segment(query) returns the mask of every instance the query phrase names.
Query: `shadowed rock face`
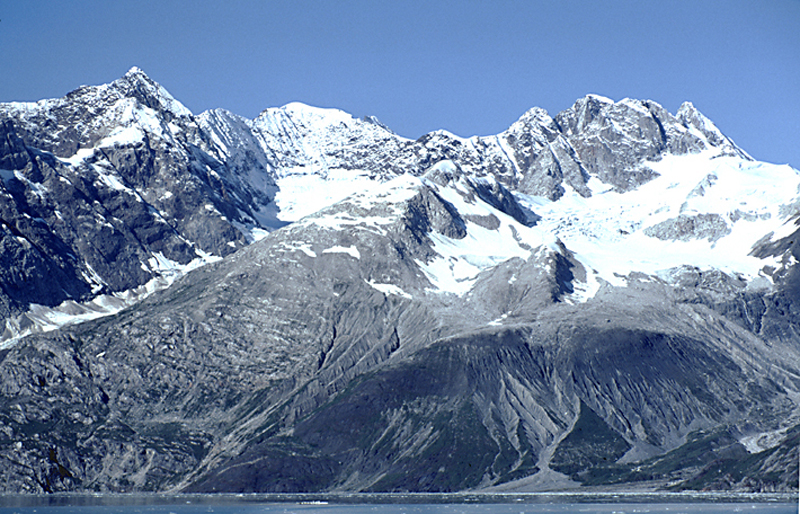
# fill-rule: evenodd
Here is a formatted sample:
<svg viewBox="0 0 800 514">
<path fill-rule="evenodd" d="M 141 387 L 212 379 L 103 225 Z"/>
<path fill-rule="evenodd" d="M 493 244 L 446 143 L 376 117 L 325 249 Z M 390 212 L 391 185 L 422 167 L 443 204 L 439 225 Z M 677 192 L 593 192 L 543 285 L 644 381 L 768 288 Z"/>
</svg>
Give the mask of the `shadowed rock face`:
<svg viewBox="0 0 800 514">
<path fill-rule="evenodd" d="M 212 158 L 200 132 L 188 113 L 175 109 L 167 93 L 140 72 L 132 72 L 111 85 L 79 89 L 62 99 L 29 104 L 6 104 L 2 106 L 3 180 L 0 187 L 6 200 L 3 204 L 4 250 L 16 265 L 2 282 L 4 302 L 9 306 L 2 314 L 3 319 L 27 310 L 31 303 L 54 307 L 65 300 L 86 301 L 98 295 L 124 291 L 148 282 L 161 272 L 153 257 L 184 265 L 199 257 L 199 252 L 225 255 L 247 243 L 243 235 L 229 221 L 240 219 L 230 195 L 237 189 L 228 188 L 222 176 L 224 165 Z M 14 286 L 14 280 L 34 286 L 22 289 Z M 50 287 L 39 284 L 46 275 Z"/>
<path fill-rule="evenodd" d="M 2 257 L 5 262 L 2 283 L 7 307 L 4 317 L 26 310 L 30 303 L 55 305 L 69 299 L 86 300 L 98 293 L 124 290 L 144 283 L 153 274 L 143 266 L 152 251 L 160 252 L 170 259 L 185 263 L 195 256 L 193 250 L 174 233 L 174 229 L 164 222 L 156 223 L 145 204 L 135 196 L 93 183 L 91 173 L 81 176 L 65 173 L 64 166 L 50 155 L 25 149 L 11 124 L 6 123 L 2 137 L 15 143 L 19 151 L 9 164 L 16 167 L 5 172 L 3 184 L 6 201 L 2 203 Z M 102 283 L 91 277 L 102 277 Z"/>
<path fill-rule="evenodd" d="M 702 149 L 747 160 L 747 156 L 688 103 L 674 117 L 653 102 L 586 97 L 555 117 L 535 108 L 498 136 L 464 139 L 440 131 L 410 142 L 373 120 L 295 104 L 265 111 L 253 122 L 219 109 L 194 116 L 139 70 L 109 85 L 81 88 L 59 100 L 0 106 L 0 318 L 27 312 L 32 304 L 51 305 L 134 288 L 164 273 L 164 260 L 184 265 L 205 254 L 224 256 L 114 315 L 23 340 L 0 349 L 0 490 L 19 492 L 92 491 L 442 491 L 527 486 L 554 474 L 588 485 L 625 487 L 647 481 L 652 487 L 787 490 L 796 487 L 800 339 L 797 335 L 797 234 L 763 238 L 752 247 L 753 257 L 781 261 L 762 281 L 687 265 L 655 275 L 629 273 L 623 286 L 589 282 L 600 275 L 573 249 L 541 230 L 536 203 L 521 205 L 524 193 L 551 199 L 592 196 L 588 181 L 595 177 L 617 193 L 633 190 L 657 176 L 645 163 Z M 374 184 L 281 229 L 276 193 L 289 191 L 285 178 L 347 170 L 370 177 Z M 731 231 L 727 222 L 762 220 L 765 214 L 746 211 L 724 217 L 683 212 L 641 230 L 656 241 L 716 243 Z M 690 195 L 703 196 L 721 177 L 699 183 Z M 253 243 L 254 228 L 273 232 Z"/>
</svg>

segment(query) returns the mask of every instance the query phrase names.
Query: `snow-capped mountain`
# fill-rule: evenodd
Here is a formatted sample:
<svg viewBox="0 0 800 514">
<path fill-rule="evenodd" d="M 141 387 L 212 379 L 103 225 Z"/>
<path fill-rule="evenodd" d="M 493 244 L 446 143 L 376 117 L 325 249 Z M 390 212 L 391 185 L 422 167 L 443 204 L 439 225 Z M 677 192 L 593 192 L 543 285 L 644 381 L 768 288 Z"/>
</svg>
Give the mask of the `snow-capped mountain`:
<svg viewBox="0 0 800 514">
<path fill-rule="evenodd" d="M 707 158 L 722 155 L 750 159 L 687 102 L 674 117 L 655 103 L 626 100 L 616 103 L 598 96 L 588 96 L 554 118 L 540 109 L 532 109 L 501 135 L 465 139 L 440 131 L 413 141 L 397 136 L 374 118 L 357 119 L 339 110 L 314 108 L 297 103 L 266 110 L 253 121 L 219 109 L 195 116 L 136 67 L 122 78 L 108 85 L 79 88 L 61 99 L 0 105 L 6 136 L 3 182 L 9 209 L 4 215 L 10 248 L 1 316 L 5 319 L 5 341 L 72 320 L 100 316 L 130 304 L 187 269 L 230 252 L 373 183 L 409 173 L 420 176 L 442 161 L 451 161 L 472 177 L 490 176 L 514 192 L 556 200 L 568 192 L 590 197 L 589 179 L 621 193 L 657 176 L 647 163 L 667 155 L 684 155 L 704 151 Z"/>
<path fill-rule="evenodd" d="M 7 336 L 0 358 L 0 430 L 7 436 L 0 451 L 13 464 L 0 474 L 3 489 L 19 491 L 94 490 L 273 491 L 368 490 L 532 490 L 641 482 L 653 487 L 765 490 L 796 488 L 800 385 L 800 344 L 797 293 L 799 171 L 752 160 L 688 102 L 673 116 L 653 102 L 588 96 L 555 117 L 533 108 L 501 135 L 465 138 L 438 131 L 414 141 L 398 136 L 375 119 L 297 104 L 266 110 L 253 121 L 219 109 L 195 116 L 137 68 L 120 80 L 35 104 L 1 104 L 2 280 Z M 115 315 L 23 339 L 15 336 L 111 312 Z"/>
<path fill-rule="evenodd" d="M 119 80 L 104 86 L 79 88 L 62 99 L 0 105 L 4 146 L 2 167 L 4 264 L 1 316 L 7 325 L 3 339 L 59 324 L 62 319 L 93 317 L 119 308 L 170 281 L 177 272 L 231 253 L 251 241 L 247 213 L 270 201 L 271 186 L 265 173 L 252 185 L 237 180 L 236 170 L 215 157 L 217 151 L 188 110 L 135 67 Z"/>
</svg>

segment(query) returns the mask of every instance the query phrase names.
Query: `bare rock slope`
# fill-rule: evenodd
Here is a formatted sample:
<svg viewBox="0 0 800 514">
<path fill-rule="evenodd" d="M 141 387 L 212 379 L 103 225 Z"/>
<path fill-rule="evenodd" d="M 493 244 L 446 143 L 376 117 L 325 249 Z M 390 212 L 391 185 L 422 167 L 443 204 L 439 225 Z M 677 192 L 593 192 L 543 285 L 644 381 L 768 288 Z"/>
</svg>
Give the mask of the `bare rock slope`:
<svg viewBox="0 0 800 514">
<path fill-rule="evenodd" d="M 414 141 L 397 136 L 373 118 L 357 119 L 341 112 L 292 104 L 248 120 L 219 109 L 194 116 L 138 69 L 110 85 L 78 89 L 63 99 L 0 106 L 2 121 L 2 295 L 7 331 L 20 330 L 20 315 L 34 325 L 41 308 L 113 297 L 122 302 L 112 315 L 23 338 L 7 338 L 0 352 L 0 488 L 7 491 L 447 491 L 524 487 L 540 477 L 562 476 L 560 483 L 623 488 L 642 483 L 677 489 L 791 490 L 796 488 L 800 344 L 797 334 L 797 171 L 753 161 L 688 103 L 674 117 L 653 102 L 586 97 L 555 117 L 533 108 L 502 135 L 465 139 L 439 131 Z M 122 294 L 169 273 L 171 285 L 125 300 Z M 177 272 L 201 261 L 208 263 L 188 273 Z"/>
</svg>

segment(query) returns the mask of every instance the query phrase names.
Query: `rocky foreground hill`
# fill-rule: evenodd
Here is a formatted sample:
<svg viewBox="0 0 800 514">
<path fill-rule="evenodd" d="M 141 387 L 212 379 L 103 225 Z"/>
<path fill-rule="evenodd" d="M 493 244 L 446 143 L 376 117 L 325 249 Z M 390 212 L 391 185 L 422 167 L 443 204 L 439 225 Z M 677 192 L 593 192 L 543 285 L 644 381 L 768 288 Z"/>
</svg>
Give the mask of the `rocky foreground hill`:
<svg viewBox="0 0 800 514">
<path fill-rule="evenodd" d="M 796 491 L 800 440 L 799 171 L 752 160 L 688 102 L 674 116 L 654 102 L 589 96 L 554 117 L 534 108 L 500 135 L 465 139 L 440 131 L 409 141 L 375 120 L 297 104 L 266 110 L 253 121 L 219 109 L 194 115 L 139 69 L 110 84 L 80 88 L 61 99 L 0 105 L 0 317 L 5 323 L 0 362 L 0 489 L 11 492 L 98 491 L 391 491 L 534 490 L 577 487 Z"/>
</svg>

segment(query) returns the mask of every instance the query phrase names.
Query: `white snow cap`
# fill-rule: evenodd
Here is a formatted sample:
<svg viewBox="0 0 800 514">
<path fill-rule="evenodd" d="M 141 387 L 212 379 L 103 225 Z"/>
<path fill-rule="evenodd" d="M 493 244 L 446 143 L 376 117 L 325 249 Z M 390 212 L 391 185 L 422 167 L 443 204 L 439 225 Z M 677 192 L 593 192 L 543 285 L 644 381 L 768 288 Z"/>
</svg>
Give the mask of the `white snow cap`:
<svg viewBox="0 0 800 514">
<path fill-rule="evenodd" d="M 132 66 L 121 80 L 135 81 L 141 84 L 156 98 L 164 109 L 177 116 L 193 116 L 192 112 L 176 99 L 162 86 L 150 78 L 143 70 L 136 66 Z"/>
</svg>

